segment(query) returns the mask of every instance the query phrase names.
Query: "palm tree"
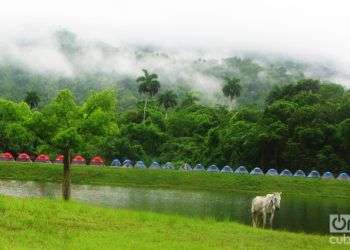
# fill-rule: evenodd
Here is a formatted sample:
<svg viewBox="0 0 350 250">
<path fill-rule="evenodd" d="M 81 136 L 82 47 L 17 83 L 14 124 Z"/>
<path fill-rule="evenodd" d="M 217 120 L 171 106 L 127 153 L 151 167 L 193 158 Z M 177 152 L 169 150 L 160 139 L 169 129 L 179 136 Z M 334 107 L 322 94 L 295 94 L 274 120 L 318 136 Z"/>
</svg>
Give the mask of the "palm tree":
<svg viewBox="0 0 350 250">
<path fill-rule="evenodd" d="M 139 87 L 138 91 L 140 94 L 144 94 L 146 95 L 145 99 L 145 103 L 143 113 L 143 123 L 145 122 L 147 105 L 149 96 L 150 97 L 152 97 L 157 94 L 160 88 L 160 84 L 158 80 L 158 75 L 156 74 L 151 74 L 146 70 L 144 69 L 142 70 L 144 74 L 145 75 L 138 77 L 136 81 L 140 84 Z"/>
<path fill-rule="evenodd" d="M 224 95 L 229 98 L 231 103 L 230 105 L 230 109 L 231 111 L 234 105 L 235 99 L 235 98 L 239 97 L 241 93 L 241 85 L 239 85 L 240 79 L 232 77 L 233 78 L 226 77 L 225 79 L 225 83 L 222 89 Z"/>
<path fill-rule="evenodd" d="M 33 91 L 29 91 L 26 93 L 25 102 L 32 108 L 30 109 L 37 108 L 38 106 L 40 101 L 40 97 L 38 96 L 37 92 Z"/>
<path fill-rule="evenodd" d="M 166 119 L 167 117 L 167 113 L 168 109 L 176 106 L 177 104 L 177 95 L 171 90 L 167 90 L 159 96 L 159 100 L 158 100 L 160 104 L 164 107 L 166 111 L 165 116 Z"/>
</svg>

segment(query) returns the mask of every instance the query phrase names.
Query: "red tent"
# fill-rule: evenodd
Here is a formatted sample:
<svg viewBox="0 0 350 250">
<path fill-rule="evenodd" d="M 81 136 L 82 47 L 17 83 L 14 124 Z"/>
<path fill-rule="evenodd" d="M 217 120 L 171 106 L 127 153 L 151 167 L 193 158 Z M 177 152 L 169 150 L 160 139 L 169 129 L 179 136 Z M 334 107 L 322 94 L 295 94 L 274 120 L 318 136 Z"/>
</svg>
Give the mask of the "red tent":
<svg viewBox="0 0 350 250">
<path fill-rule="evenodd" d="M 73 164 L 86 164 L 86 162 L 85 157 L 84 159 L 81 155 L 77 155 L 73 158 L 72 163 Z"/>
<path fill-rule="evenodd" d="M 1 153 L 0 156 L 0 161 L 14 161 L 14 158 L 12 154 L 8 152 L 4 152 L 6 153 Z"/>
<path fill-rule="evenodd" d="M 63 163 L 64 157 L 63 155 L 57 155 L 55 161 L 55 163 Z"/>
<path fill-rule="evenodd" d="M 50 160 L 49 156 L 44 154 L 41 154 L 37 156 L 35 160 L 35 162 L 50 163 L 51 163 Z"/>
<path fill-rule="evenodd" d="M 17 161 L 22 162 L 31 162 L 30 156 L 28 154 L 24 153 L 20 153 L 17 158 Z"/>
<path fill-rule="evenodd" d="M 90 165 L 104 165 L 104 161 L 100 156 L 96 156 L 92 158 L 90 162 Z"/>
</svg>

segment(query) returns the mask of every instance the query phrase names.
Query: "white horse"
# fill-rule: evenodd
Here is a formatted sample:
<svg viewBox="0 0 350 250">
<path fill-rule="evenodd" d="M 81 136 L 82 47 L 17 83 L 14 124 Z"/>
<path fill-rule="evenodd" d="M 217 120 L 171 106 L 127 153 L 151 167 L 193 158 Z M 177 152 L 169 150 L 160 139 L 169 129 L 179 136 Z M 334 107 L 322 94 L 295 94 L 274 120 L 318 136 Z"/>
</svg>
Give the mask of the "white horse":
<svg viewBox="0 0 350 250">
<path fill-rule="evenodd" d="M 259 216 L 262 216 L 263 222 L 263 228 L 265 227 L 266 223 L 267 214 L 270 214 L 270 224 L 272 228 L 272 224 L 275 210 L 280 208 L 281 194 L 283 193 L 279 192 L 276 192 L 278 193 L 268 194 L 265 196 L 258 196 L 253 199 L 251 208 L 252 220 L 253 227 L 257 227 L 258 225 Z"/>
</svg>

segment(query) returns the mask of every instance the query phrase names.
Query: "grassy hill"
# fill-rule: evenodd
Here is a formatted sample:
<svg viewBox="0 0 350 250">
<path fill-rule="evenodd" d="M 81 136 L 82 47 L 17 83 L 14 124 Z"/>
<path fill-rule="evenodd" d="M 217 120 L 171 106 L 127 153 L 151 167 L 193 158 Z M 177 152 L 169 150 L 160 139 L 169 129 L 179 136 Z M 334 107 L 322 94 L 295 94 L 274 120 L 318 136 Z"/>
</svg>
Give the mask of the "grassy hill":
<svg viewBox="0 0 350 250">
<path fill-rule="evenodd" d="M 0 245 L 2 249 L 281 249 L 282 245 L 284 249 L 341 249 L 342 245 L 331 245 L 327 236 L 310 235 L 269 230 L 257 229 L 231 222 L 219 222 L 209 219 L 204 220 L 187 218 L 173 215 L 162 215 L 153 213 L 101 208 L 76 203 L 42 199 L 21 199 L 0 196 L 0 206 L 2 218 L 0 222 Z"/>
</svg>

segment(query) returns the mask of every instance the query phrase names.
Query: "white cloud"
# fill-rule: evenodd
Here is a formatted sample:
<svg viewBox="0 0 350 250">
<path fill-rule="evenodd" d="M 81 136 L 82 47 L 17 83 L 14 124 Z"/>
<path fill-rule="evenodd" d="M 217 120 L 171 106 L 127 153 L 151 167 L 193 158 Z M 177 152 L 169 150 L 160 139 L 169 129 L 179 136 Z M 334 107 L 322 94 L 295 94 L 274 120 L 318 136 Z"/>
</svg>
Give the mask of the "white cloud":
<svg viewBox="0 0 350 250">
<path fill-rule="evenodd" d="M 4 0 L 0 10 L 0 43 L 2 47 L 8 46 L 5 52 L 10 53 L 24 64 L 37 71 L 52 71 L 62 72 L 68 75 L 72 73 L 72 69 L 47 37 L 49 32 L 59 27 L 66 27 L 84 38 L 101 40 L 114 44 L 149 44 L 159 46 L 176 51 L 173 55 L 177 60 L 166 60 L 147 58 L 142 61 L 136 59 L 132 51 L 125 49 L 117 57 L 105 58 L 100 51 L 91 49 L 79 59 L 82 66 L 92 69 L 97 68 L 107 71 L 117 71 L 121 74 L 135 75 L 144 67 L 160 71 L 169 77 L 183 75 L 184 80 L 192 80 L 196 85 L 196 79 L 208 83 L 203 86 L 217 86 L 215 79 L 209 79 L 187 67 L 186 61 L 197 56 L 200 51 L 205 51 L 207 57 L 219 58 L 229 51 L 258 51 L 263 53 L 286 54 L 303 59 L 319 61 L 325 58 L 332 58 L 340 70 L 349 73 L 350 59 L 350 31 L 347 26 L 350 21 L 349 9 L 350 2 L 345 0 L 283 0 L 218 0 L 214 1 L 186 0 L 169 1 L 153 0 L 145 1 L 130 0 L 126 1 L 110 0 L 63 0 L 57 1 L 34 0 L 30 1 L 12 0 Z M 41 41 L 37 47 L 26 48 L 12 47 L 11 42 L 17 37 Z"/>
</svg>

